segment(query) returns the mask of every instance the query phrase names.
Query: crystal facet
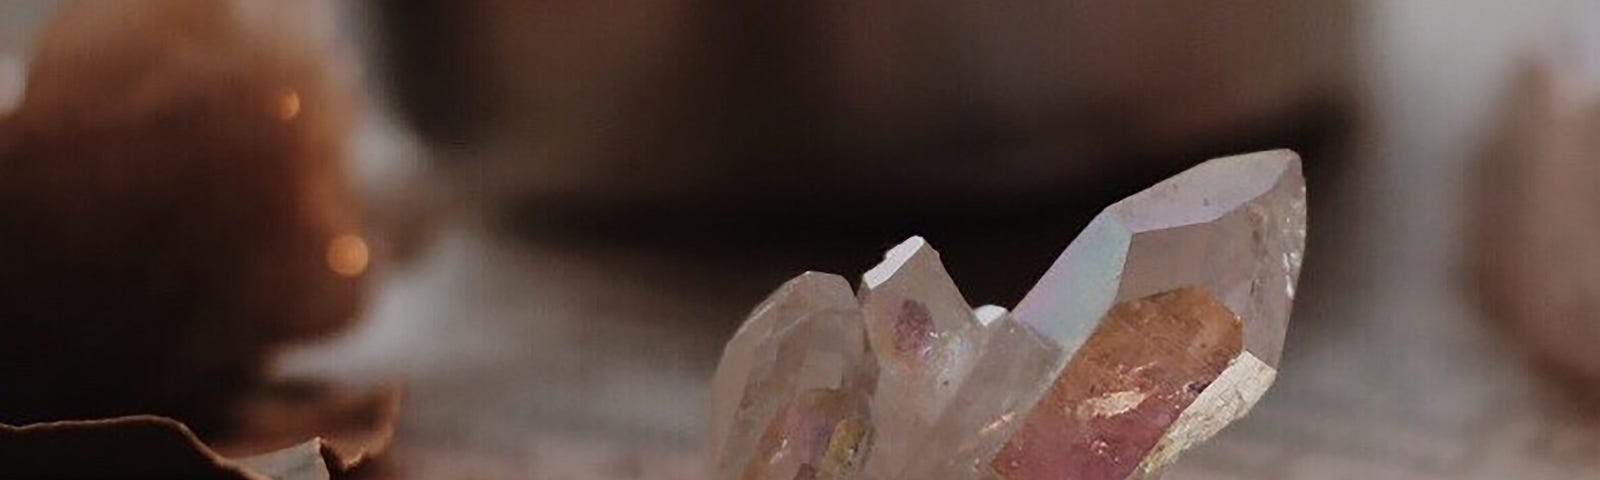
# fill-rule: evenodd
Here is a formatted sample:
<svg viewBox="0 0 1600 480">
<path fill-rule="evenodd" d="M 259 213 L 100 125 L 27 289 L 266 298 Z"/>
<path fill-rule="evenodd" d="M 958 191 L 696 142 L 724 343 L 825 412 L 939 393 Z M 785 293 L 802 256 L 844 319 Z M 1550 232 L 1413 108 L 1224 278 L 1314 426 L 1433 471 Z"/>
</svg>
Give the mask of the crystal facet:
<svg viewBox="0 0 1600 480">
<path fill-rule="evenodd" d="M 714 381 L 711 452 L 713 479 L 780 479 L 969 480 L 1121 479 L 1155 477 L 1185 449 L 1208 438 L 1248 411 L 1274 380 L 1303 251 L 1305 203 L 1298 158 L 1290 151 L 1273 151 L 1211 160 L 1110 206 L 1084 229 L 1012 312 L 997 306 L 970 307 L 926 241 L 916 236 L 890 250 L 882 263 L 865 273 L 857 299 L 841 277 L 809 273 L 787 283 L 761 305 L 729 343 Z"/>
<path fill-rule="evenodd" d="M 918 444 L 926 440 L 925 433 L 970 367 L 983 338 L 984 328 L 940 262 L 938 253 L 920 237 L 912 237 L 886 253 L 884 261 L 864 274 L 860 291 L 861 307 L 872 347 L 880 369 L 875 398 L 873 424 L 879 441 L 865 470 L 874 477 L 887 477 L 899 471 Z"/>
<path fill-rule="evenodd" d="M 1004 478 L 1074 478 L 1127 479 L 1177 418 L 1241 351 L 1241 323 L 1238 317 L 1199 287 L 1188 287 L 1117 304 L 1110 312 L 1057 379 L 1017 433 L 990 464 Z"/>
<path fill-rule="evenodd" d="M 767 431 L 775 416 L 799 394 L 820 389 L 847 389 L 871 395 L 874 363 L 870 358 L 857 304 L 845 279 L 836 275 L 807 272 L 786 283 L 756 308 L 725 349 L 713 382 L 709 464 L 717 478 L 738 478 L 750 461 L 758 439 Z"/>
<path fill-rule="evenodd" d="M 773 419 L 760 439 L 755 452 L 743 472 L 743 480 L 789 480 L 799 478 L 851 478 L 859 468 L 862 458 L 870 447 L 872 429 L 868 422 L 866 398 L 861 392 L 842 389 L 814 389 L 803 392 Z"/>
</svg>

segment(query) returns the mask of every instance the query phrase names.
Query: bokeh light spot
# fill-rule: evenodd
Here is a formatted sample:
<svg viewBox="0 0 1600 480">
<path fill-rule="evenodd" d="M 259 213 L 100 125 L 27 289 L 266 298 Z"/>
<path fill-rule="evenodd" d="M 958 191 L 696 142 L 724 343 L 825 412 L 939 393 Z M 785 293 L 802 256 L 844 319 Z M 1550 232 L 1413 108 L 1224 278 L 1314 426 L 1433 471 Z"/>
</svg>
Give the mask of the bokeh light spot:
<svg viewBox="0 0 1600 480">
<path fill-rule="evenodd" d="M 370 261 L 370 252 L 367 244 L 361 237 L 349 234 L 337 236 L 329 243 L 326 254 L 326 259 L 329 269 L 342 276 L 353 277 L 362 274 L 366 269 Z"/>
<path fill-rule="evenodd" d="M 301 110 L 301 99 L 297 91 L 291 90 L 286 90 L 279 94 L 275 101 L 275 112 L 279 119 L 286 121 L 292 120 L 298 116 Z"/>
</svg>

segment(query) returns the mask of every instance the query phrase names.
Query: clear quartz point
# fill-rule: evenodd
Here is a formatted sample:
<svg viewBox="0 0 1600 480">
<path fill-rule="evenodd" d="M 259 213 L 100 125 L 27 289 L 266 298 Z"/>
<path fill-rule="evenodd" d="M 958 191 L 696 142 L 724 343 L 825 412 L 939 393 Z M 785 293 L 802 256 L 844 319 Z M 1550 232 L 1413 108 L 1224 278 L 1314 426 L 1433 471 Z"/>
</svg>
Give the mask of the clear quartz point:
<svg viewBox="0 0 1600 480">
<path fill-rule="evenodd" d="M 846 390 L 868 399 L 875 386 L 875 363 L 871 358 L 857 303 L 845 279 L 836 275 L 807 272 L 785 283 L 756 308 L 725 348 L 712 384 L 712 410 L 708 464 L 715 478 L 738 479 L 751 463 L 759 439 L 768 433 L 770 423 L 802 393 L 818 390 Z"/>
<path fill-rule="evenodd" d="M 1280 150 L 1209 160 L 1107 208 L 1075 239 L 1013 311 L 991 305 L 971 309 L 926 241 L 916 236 L 890 250 L 882 263 L 865 274 L 857 298 L 840 276 L 810 273 L 790 281 L 759 306 L 728 345 L 714 381 L 710 465 L 713 479 L 741 479 L 1012 480 L 1154 478 L 1185 449 L 1206 439 L 1249 411 L 1275 378 L 1305 243 L 1305 193 L 1297 155 Z"/>
<path fill-rule="evenodd" d="M 1212 435 L 1253 406 L 1276 375 L 1305 240 L 1305 191 L 1298 155 L 1282 150 L 1215 159 L 1201 164 L 1107 208 L 1068 249 L 1017 307 L 1014 315 L 1074 352 L 1043 403 L 1034 407 L 1022 430 L 989 465 L 1005 479 L 1081 478 L 1121 478 L 1156 475 L 1185 448 Z M 1145 395 L 1140 404 L 1105 421 L 1088 422 L 1085 437 L 1098 447 L 1073 462 L 1057 461 L 1066 445 L 1040 449 L 1038 439 L 1025 434 L 1062 426 L 1051 416 L 1059 391 L 1093 391 L 1106 387 L 1094 381 L 1073 379 L 1079 358 L 1106 351 L 1104 346 L 1084 342 L 1113 341 L 1107 330 L 1122 322 L 1118 314 L 1143 303 L 1143 312 L 1164 311 L 1137 325 L 1145 345 L 1165 346 L 1098 369 L 1132 379 L 1155 370 L 1188 371 L 1189 375 L 1153 380 L 1128 395 Z M 1196 322 L 1217 324 L 1227 316 L 1237 316 L 1240 350 L 1218 368 L 1211 357 L 1196 353 L 1218 344 L 1199 342 L 1218 329 L 1193 330 Z M 1168 398 L 1178 383 L 1201 398 Z M 1010 463 L 1050 464 L 1050 468 L 1012 469 Z M 1117 352 L 1135 350 L 1131 344 L 1118 347 Z M 1159 407 L 1165 412 L 1156 416 L 1147 409 Z M 1235 342 L 1225 336 L 1216 341 Z"/>
<path fill-rule="evenodd" d="M 859 295 L 866 327 L 879 368 L 877 390 L 873 401 L 873 425 L 878 442 L 864 470 L 871 478 L 887 478 L 902 469 L 919 444 L 928 440 L 928 430 L 970 368 L 984 339 L 985 329 L 940 262 L 939 255 L 922 237 L 912 237 L 888 251 L 880 264 L 864 274 Z"/>
</svg>

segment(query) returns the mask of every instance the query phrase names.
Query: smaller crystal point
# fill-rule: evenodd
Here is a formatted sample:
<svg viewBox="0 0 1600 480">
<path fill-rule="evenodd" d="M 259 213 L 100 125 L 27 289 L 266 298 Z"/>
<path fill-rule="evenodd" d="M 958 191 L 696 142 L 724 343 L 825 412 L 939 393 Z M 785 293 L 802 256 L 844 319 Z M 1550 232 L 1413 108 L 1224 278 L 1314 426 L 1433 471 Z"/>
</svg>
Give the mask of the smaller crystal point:
<svg viewBox="0 0 1600 480">
<path fill-rule="evenodd" d="M 983 339 L 982 326 L 940 261 L 938 253 L 922 237 L 912 237 L 888 251 L 881 263 L 864 274 L 860 294 L 864 321 L 879 368 L 877 392 L 874 398 L 874 429 L 879 442 L 864 470 L 873 477 L 887 477 L 901 469 L 918 445 L 929 440 L 928 430 L 971 366 Z"/>
<path fill-rule="evenodd" d="M 860 295 L 863 309 L 871 309 L 876 307 L 899 309 L 898 303 L 913 302 L 923 305 L 930 323 L 922 328 L 927 331 L 946 332 L 967 328 L 976 323 L 971 309 L 942 264 L 938 252 L 921 237 L 914 236 L 887 251 L 884 260 L 863 275 Z"/>
<path fill-rule="evenodd" d="M 708 464 L 720 479 L 736 479 L 748 462 L 757 437 L 767 428 L 772 416 L 798 392 L 816 388 L 839 388 L 843 386 L 868 392 L 875 363 L 871 360 L 856 301 L 846 280 L 838 275 L 807 272 L 785 283 L 757 307 L 726 346 L 712 383 L 711 429 L 708 433 Z"/>
<path fill-rule="evenodd" d="M 758 458 L 759 438 L 772 432 L 802 434 L 799 430 L 784 426 L 783 410 L 808 392 L 821 391 L 845 392 L 849 398 L 869 399 L 875 390 L 876 370 L 862 327 L 859 310 L 819 310 L 803 317 L 787 328 L 773 335 L 774 342 L 757 361 L 756 367 L 732 416 L 735 420 L 729 429 L 722 457 L 718 460 L 719 478 L 740 478 L 740 472 L 750 472 L 752 463 L 772 462 Z M 819 405 L 803 406 L 799 414 L 811 416 Z M 851 417 L 866 425 L 870 420 L 864 411 Z M 853 447 L 862 450 L 857 454 L 866 455 L 865 445 L 852 443 Z M 813 468 L 822 468 L 821 464 L 806 464 Z M 816 418 L 834 418 L 819 413 Z"/>
</svg>

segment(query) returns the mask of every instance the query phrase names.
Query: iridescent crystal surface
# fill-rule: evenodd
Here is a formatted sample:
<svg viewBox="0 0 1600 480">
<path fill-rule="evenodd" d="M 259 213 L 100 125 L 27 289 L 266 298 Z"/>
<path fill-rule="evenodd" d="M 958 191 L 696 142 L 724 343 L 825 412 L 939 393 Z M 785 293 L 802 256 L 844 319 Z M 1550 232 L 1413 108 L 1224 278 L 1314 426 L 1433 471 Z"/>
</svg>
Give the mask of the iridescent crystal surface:
<svg viewBox="0 0 1600 480">
<path fill-rule="evenodd" d="M 791 435 L 803 435 L 804 421 L 794 427 L 802 430 L 773 432 L 774 424 L 801 396 L 817 392 L 838 391 L 869 399 L 875 387 L 876 363 L 871 357 L 858 306 L 842 276 L 808 272 L 784 284 L 755 310 L 726 348 L 713 383 L 710 466 L 716 478 L 751 478 L 749 470 L 761 461 L 755 458 L 759 440 L 765 436 L 778 436 L 780 441 Z"/>
<path fill-rule="evenodd" d="M 1076 354 L 1016 434 L 991 462 L 992 468 L 1004 478 L 1127 478 L 1204 388 L 1210 385 L 1241 351 L 1241 320 L 1199 287 L 1188 287 L 1116 304 Z"/>
<path fill-rule="evenodd" d="M 1211 160 L 1108 207 L 1073 241 L 1013 312 L 997 306 L 970 307 L 926 241 L 916 236 L 888 251 L 883 262 L 865 273 L 856 297 L 838 276 L 809 273 L 788 282 L 759 307 L 727 346 L 713 385 L 710 470 L 715 479 L 1115 479 L 1155 477 L 1183 451 L 1247 413 L 1274 380 L 1305 243 L 1305 194 L 1297 155 L 1287 151 L 1272 151 Z"/>
</svg>

